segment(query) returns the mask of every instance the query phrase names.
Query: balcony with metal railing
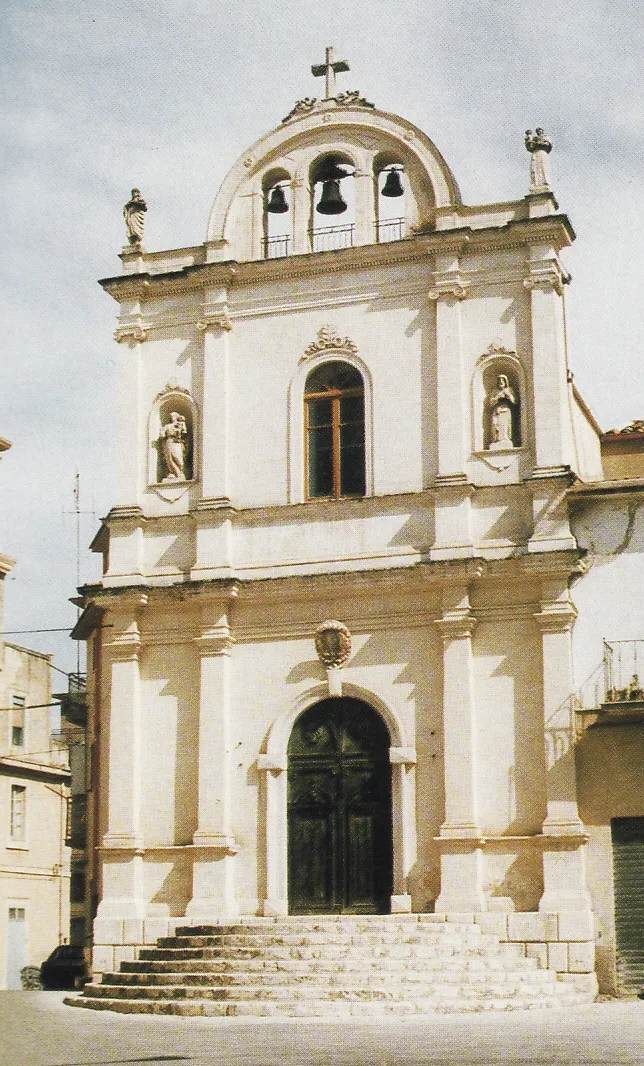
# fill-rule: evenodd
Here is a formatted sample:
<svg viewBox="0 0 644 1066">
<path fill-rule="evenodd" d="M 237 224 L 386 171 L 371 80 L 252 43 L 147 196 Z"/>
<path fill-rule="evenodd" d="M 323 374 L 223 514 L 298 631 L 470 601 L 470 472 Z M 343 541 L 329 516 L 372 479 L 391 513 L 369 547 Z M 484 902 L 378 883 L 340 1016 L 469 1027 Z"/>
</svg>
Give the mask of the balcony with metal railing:
<svg viewBox="0 0 644 1066">
<path fill-rule="evenodd" d="M 575 697 L 575 707 L 582 731 L 590 726 L 633 724 L 644 722 L 644 679 L 641 674 L 644 669 L 644 639 L 610 640 L 604 639 L 602 661 L 580 688 Z"/>
<path fill-rule="evenodd" d="M 84 673 L 73 672 L 68 675 L 68 688 L 66 693 L 55 693 L 55 698 L 60 700 L 62 719 L 74 725 L 83 726 L 87 723 L 87 679 Z"/>
</svg>

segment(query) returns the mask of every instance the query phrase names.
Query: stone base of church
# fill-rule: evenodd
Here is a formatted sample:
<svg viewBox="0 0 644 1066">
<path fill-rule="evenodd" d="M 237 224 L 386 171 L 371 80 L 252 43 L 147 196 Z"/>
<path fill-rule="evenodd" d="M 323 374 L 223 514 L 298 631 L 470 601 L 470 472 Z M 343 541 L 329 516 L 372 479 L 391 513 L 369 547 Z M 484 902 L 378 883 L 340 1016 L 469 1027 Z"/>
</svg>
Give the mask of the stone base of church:
<svg viewBox="0 0 644 1066">
<path fill-rule="evenodd" d="M 482 932 L 497 936 L 501 945 L 507 944 L 509 952 L 516 953 L 517 944 L 524 956 L 537 959 L 537 968 L 555 971 L 559 979 L 571 984 L 577 991 L 592 1000 L 599 990 L 595 970 L 595 950 L 592 913 L 584 911 L 556 914 L 533 912 L 502 913 L 498 912 L 461 912 L 432 914 L 430 919 L 437 922 L 474 923 L 480 926 Z M 153 946 L 159 937 L 172 936 L 178 926 L 197 926 L 203 923 L 198 918 L 176 917 L 152 917 L 141 919 L 95 919 L 94 926 L 93 972 L 96 980 L 100 974 L 118 971 L 121 962 L 138 960 L 140 948 Z M 235 919 L 240 924 L 257 922 L 256 916 L 248 915 Z M 208 919 L 208 925 L 228 925 L 231 919 Z"/>
</svg>

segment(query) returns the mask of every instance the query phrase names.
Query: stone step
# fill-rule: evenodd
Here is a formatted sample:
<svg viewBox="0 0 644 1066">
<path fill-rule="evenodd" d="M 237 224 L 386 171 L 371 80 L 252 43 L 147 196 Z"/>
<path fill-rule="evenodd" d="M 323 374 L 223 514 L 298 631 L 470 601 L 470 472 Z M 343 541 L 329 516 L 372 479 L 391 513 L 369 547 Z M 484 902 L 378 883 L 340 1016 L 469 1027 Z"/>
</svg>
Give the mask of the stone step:
<svg viewBox="0 0 644 1066">
<path fill-rule="evenodd" d="M 531 1009 L 547 1007 L 557 1008 L 581 1005 L 586 1002 L 583 996 L 571 994 L 567 996 L 517 996 L 513 998 L 455 998 L 438 1002 L 434 999 L 423 999 L 399 1001 L 367 1000 L 317 1000 L 285 1001 L 240 1000 L 218 1001 L 196 1000 L 143 1000 L 108 998 L 68 997 L 65 1002 L 71 1005 L 125 1013 L 176 1015 L 189 1017 L 274 1016 L 303 1017 L 328 1017 L 336 1020 L 345 1017 L 360 1017 L 433 1014 Z"/>
<path fill-rule="evenodd" d="M 444 982 L 420 982 L 416 985 L 397 985 L 378 983 L 369 987 L 359 984 L 354 986 L 326 984 L 259 985 L 252 984 L 229 987 L 180 985 L 176 986 L 160 986 L 88 985 L 83 993 L 89 998 L 107 998 L 141 1000 L 229 1000 L 242 1001 L 251 1000 L 334 1001 L 351 1000 L 414 1001 L 418 999 L 433 999 L 436 1003 L 457 998 L 510 998 L 527 995 L 538 996 L 546 991 L 549 996 L 566 996 L 565 986 L 554 983 L 546 990 L 537 982 L 503 981 L 483 982 L 474 985 Z"/>
<path fill-rule="evenodd" d="M 362 935 L 377 936 L 382 939 L 392 938 L 399 939 L 412 935 L 417 936 L 483 938 L 492 935 L 483 933 L 480 926 L 472 923 L 466 924 L 406 922 L 361 922 L 342 923 L 324 922 L 291 924 L 285 923 L 257 927 L 248 923 L 241 925 L 197 926 L 177 927 L 171 936 L 159 938 L 163 941 L 191 939 L 204 937 L 241 936 L 250 936 L 264 938 L 275 938 L 301 936 L 321 937 L 328 939 L 356 937 Z"/>
<path fill-rule="evenodd" d="M 520 947 L 514 952 L 507 952 L 497 944 L 491 945 L 417 944 L 378 944 L 332 945 L 322 943 L 314 945 L 270 945 L 265 948 L 228 945 L 199 948 L 140 948 L 139 960 L 148 962 L 163 961 L 212 960 L 241 958 L 250 960 L 264 958 L 273 960 L 286 959 L 326 959 L 340 961 L 348 957 L 366 960 L 377 958 L 391 958 L 425 960 L 435 958 L 450 958 L 456 955 L 463 958 L 494 957 L 501 955 L 519 955 Z"/>
<path fill-rule="evenodd" d="M 501 972 L 517 967 L 530 972 L 536 969 L 536 959 L 500 954 L 492 957 L 476 956 L 471 958 L 457 955 L 424 959 L 419 966 L 418 960 L 374 956 L 370 959 L 358 958 L 349 955 L 342 959 L 267 959 L 262 957 L 255 959 L 176 960 L 130 961 L 121 963 L 121 972 L 139 974 L 143 976 L 167 973 L 215 973 L 258 972 L 267 976 L 276 972 L 291 974 L 316 972 L 329 974 L 339 972 L 384 972 L 388 974 L 407 973 L 472 972 Z"/>
<path fill-rule="evenodd" d="M 375 987 L 383 984 L 384 975 L 380 968 L 374 968 L 371 972 L 357 969 L 349 971 L 322 972 L 318 971 L 296 973 L 276 971 L 240 971 L 233 973 L 177 973 L 171 972 L 158 974 L 121 972 L 102 974 L 102 985 L 137 987 L 191 986 L 196 987 L 237 987 L 261 983 L 267 987 L 313 984 L 318 985 L 323 982 L 330 987 Z M 456 984 L 477 987 L 509 982 L 514 984 L 555 985 L 555 977 L 552 972 L 545 970 L 468 971 L 443 969 L 432 975 L 422 971 L 412 972 L 393 972 L 385 974 L 387 985 L 393 988 L 416 989 L 421 985 L 431 989 L 438 983 Z"/>
<path fill-rule="evenodd" d="M 254 919 L 178 927 L 173 935 L 161 938 L 155 946 L 140 947 L 138 959 L 122 963 L 118 973 L 105 973 L 100 983 L 87 985 L 82 995 L 69 1000 L 75 1005 L 133 1013 L 217 1016 L 259 1016 L 332 1017 L 512 1009 L 586 1002 L 570 985 L 558 982 L 553 972 L 539 969 L 536 959 L 524 957 L 520 945 L 505 944 L 473 923 L 436 921 L 430 916 L 309 916 L 291 919 Z"/>
<path fill-rule="evenodd" d="M 265 931 L 319 931 L 346 930 L 351 932 L 361 928 L 385 932 L 392 928 L 430 927 L 441 931 L 447 935 L 463 930 L 480 930 L 478 923 L 470 922 L 445 921 L 442 917 L 431 914 L 418 914 L 416 915 L 381 915 L 293 916 L 281 918 L 243 917 L 234 922 L 225 921 L 186 925 L 178 925 L 175 929 L 176 935 L 208 935 L 223 930 L 234 932 L 241 932 L 250 930 Z"/>
<path fill-rule="evenodd" d="M 244 947 L 268 950 L 273 947 L 333 945 L 346 948 L 405 944 L 419 944 L 452 951 L 460 947 L 491 948 L 496 947 L 498 939 L 490 934 L 480 934 L 476 936 L 444 937 L 428 936 L 418 933 L 385 937 L 374 934 L 338 935 L 318 933 L 307 934 L 261 935 L 223 934 L 216 936 L 167 937 L 159 938 L 157 945 L 158 950 L 178 949 L 182 950 L 205 947 Z"/>
</svg>

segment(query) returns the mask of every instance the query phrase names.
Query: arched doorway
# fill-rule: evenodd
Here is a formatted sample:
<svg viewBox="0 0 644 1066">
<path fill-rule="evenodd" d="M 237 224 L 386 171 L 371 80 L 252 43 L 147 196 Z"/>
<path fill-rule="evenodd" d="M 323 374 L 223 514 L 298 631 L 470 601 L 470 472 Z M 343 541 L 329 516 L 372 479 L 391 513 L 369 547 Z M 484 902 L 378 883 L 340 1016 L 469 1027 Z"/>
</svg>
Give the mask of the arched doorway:
<svg viewBox="0 0 644 1066">
<path fill-rule="evenodd" d="M 385 913 L 389 911 L 392 888 L 392 835 L 391 768 L 389 758 L 390 737 L 384 721 L 369 705 L 355 698 L 328 698 L 307 709 L 295 722 L 288 745 L 288 892 L 290 913 Z"/>
</svg>

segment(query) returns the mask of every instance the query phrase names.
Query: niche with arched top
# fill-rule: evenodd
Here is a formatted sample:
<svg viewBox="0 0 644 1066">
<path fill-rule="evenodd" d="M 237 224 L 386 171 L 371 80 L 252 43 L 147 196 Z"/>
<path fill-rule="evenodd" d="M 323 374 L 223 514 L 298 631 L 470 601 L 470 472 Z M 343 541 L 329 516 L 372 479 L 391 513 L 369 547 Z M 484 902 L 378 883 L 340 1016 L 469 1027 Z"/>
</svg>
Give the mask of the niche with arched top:
<svg viewBox="0 0 644 1066">
<path fill-rule="evenodd" d="M 292 251 L 293 229 L 293 206 L 291 176 L 284 168 L 270 170 L 262 179 L 263 221 L 263 246 L 264 258 L 271 259 L 289 255 Z"/>
<path fill-rule="evenodd" d="M 149 423 L 149 458 L 148 481 L 149 485 L 178 485 L 195 480 L 196 461 L 197 411 L 195 403 L 188 391 L 178 386 L 169 386 L 154 400 Z"/>
<path fill-rule="evenodd" d="M 375 239 L 379 243 L 398 240 L 405 236 L 407 229 L 407 210 L 406 203 L 409 191 L 409 183 L 401 157 L 388 152 L 378 154 L 374 162 Z"/>
<path fill-rule="evenodd" d="M 324 251 L 353 246 L 355 242 L 356 204 L 355 183 L 355 164 L 348 154 L 342 152 L 326 153 L 316 159 L 310 169 L 311 208 L 310 223 L 310 239 L 312 252 Z"/>
<path fill-rule="evenodd" d="M 525 377 L 519 360 L 513 352 L 493 350 L 482 357 L 477 366 L 473 383 L 473 408 L 474 452 L 505 452 L 522 448 L 526 443 L 526 398 Z"/>
</svg>

